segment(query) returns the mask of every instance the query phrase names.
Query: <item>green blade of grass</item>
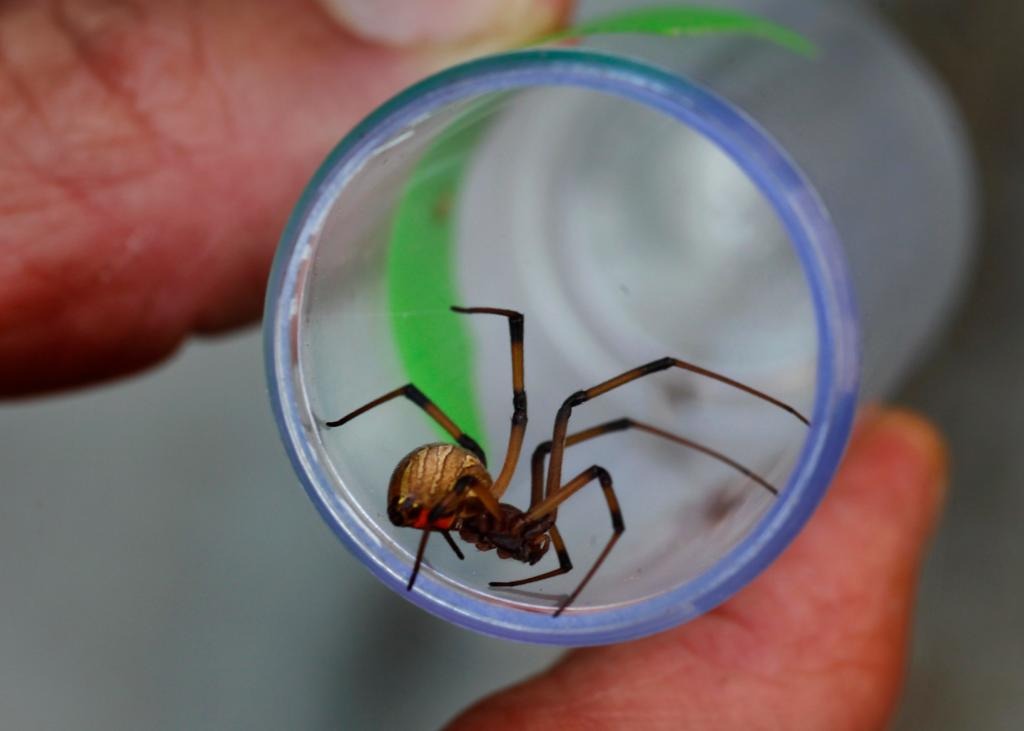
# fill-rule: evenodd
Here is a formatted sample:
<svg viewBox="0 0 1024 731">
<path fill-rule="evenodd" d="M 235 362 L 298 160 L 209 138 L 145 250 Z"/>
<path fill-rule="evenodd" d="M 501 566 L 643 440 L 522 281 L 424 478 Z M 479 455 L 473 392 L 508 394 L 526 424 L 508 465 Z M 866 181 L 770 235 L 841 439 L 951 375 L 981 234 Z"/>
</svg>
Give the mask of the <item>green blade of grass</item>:
<svg viewBox="0 0 1024 731">
<path fill-rule="evenodd" d="M 414 383 L 486 451 L 487 445 L 482 423 L 482 411 L 476 398 L 474 358 L 470 331 L 465 316 L 451 312 L 450 305 L 463 304 L 457 288 L 455 233 L 452 213 L 470 156 L 482 131 L 482 126 L 460 124 L 460 119 L 428 149 L 416 167 L 398 202 L 392 227 L 387 262 L 387 288 L 392 332 L 400 360 L 410 381 Z M 431 421 L 444 441 L 452 441 L 448 433 Z"/>
<path fill-rule="evenodd" d="M 564 39 L 609 34 L 640 34 L 672 36 L 711 34 L 735 34 L 759 37 L 775 43 L 801 55 L 812 56 L 815 51 L 814 45 L 807 39 L 791 30 L 766 20 L 738 12 L 694 7 L 677 7 L 668 6 L 647 8 L 622 12 L 583 22 L 543 38 L 542 43 Z"/>
</svg>

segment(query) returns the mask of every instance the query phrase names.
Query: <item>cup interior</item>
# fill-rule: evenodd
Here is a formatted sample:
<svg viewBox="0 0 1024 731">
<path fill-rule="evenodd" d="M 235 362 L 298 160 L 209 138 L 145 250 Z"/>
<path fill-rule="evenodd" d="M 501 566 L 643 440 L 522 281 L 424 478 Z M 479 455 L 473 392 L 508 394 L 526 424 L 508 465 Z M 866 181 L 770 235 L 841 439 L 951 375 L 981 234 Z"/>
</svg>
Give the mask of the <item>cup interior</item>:
<svg viewBox="0 0 1024 731">
<path fill-rule="evenodd" d="M 503 317 L 451 313 L 450 305 L 510 308 L 525 314 L 524 357 L 529 410 L 526 444 L 504 501 L 526 510 L 530 502 L 530 452 L 550 437 L 556 412 L 568 395 L 665 356 L 682 359 L 755 387 L 809 415 L 816 401 L 819 339 L 812 294 L 786 225 L 759 185 L 717 142 L 671 113 L 606 90 L 552 82 L 463 95 L 409 118 L 365 143 L 360 158 L 322 190 L 314 223 L 304 230 L 306 253 L 296 279 L 293 327 L 297 408 L 323 475 L 322 497 L 361 524 L 366 550 L 389 555 L 410 572 L 421 531 L 390 524 L 386 510 L 387 485 L 398 461 L 419 446 L 449 439 L 425 413 L 404 398 L 396 398 L 335 429 L 325 424 L 410 381 L 486 449 L 493 476 L 504 460 L 512 407 L 509 330 Z M 610 433 L 567 448 L 562 482 L 597 464 L 610 472 L 627 530 L 568 613 L 583 614 L 640 603 L 691 583 L 734 551 L 784 495 L 809 431 L 788 412 L 720 382 L 675 368 L 638 379 L 574 409 L 568 433 L 626 417 L 707 446 L 741 464 L 781 492 L 780 498 L 730 464 L 667 439 L 635 429 Z M 557 567 L 554 550 L 533 567 L 464 545 L 461 561 L 439 536 L 430 539 L 419 581 L 443 585 L 450 595 L 521 611 L 547 613 L 580 582 L 613 535 L 609 508 L 597 482 L 568 498 L 556 518 L 575 570 L 512 590 L 493 588 L 487 582 L 525 578 Z"/>
</svg>

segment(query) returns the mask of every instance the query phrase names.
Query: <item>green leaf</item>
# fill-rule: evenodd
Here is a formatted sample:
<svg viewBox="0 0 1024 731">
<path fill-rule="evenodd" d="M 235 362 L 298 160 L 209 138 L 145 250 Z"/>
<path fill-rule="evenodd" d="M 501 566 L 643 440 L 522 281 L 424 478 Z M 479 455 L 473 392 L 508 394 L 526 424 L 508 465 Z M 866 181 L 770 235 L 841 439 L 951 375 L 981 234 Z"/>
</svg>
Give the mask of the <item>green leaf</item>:
<svg viewBox="0 0 1024 731">
<path fill-rule="evenodd" d="M 814 56 L 815 46 L 804 37 L 784 27 L 763 19 L 733 11 L 709 9 L 696 7 L 668 7 L 648 8 L 622 12 L 583 22 L 544 38 L 539 42 L 548 42 L 565 39 L 608 34 L 649 34 L 667 36 L 711 34 L 728 34 L 751 35 L 767 39 L 803 56 Z"/>
<path fill-rule="evenodd" d="M 387 285 L 392 332 L 400 360 L 409 379 L 486 451 L 487 445 L 482 423 L 482 411 L 478 403 L 471 334 L 465 316 L 450 312 L 450 306 L 464 304 L 457 288 L 455 235 L 453 217 L 466 166 L 483 127 L 470 122 L 481 112 L 479 108 L 457 120 L 427 151 L 415 168 L 398 201 L 392 225 L 387 264 Z M 431 420 L 442 439 L 452 441 L 448 433 Z"/>
</svg>

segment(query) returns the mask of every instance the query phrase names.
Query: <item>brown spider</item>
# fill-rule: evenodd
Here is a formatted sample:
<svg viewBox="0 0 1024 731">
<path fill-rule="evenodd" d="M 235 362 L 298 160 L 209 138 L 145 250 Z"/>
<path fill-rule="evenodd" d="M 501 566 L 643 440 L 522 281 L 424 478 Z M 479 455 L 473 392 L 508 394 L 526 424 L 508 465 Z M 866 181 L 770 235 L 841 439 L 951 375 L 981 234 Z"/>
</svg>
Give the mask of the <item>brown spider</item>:
<svg viewBox="0 0 1024 731">
<path fill-rule="evenodd" d="M 458 444 L 437 443 L 420 446 L 400 461 L 392 474 L 388 494 L 388 516 L 393 524 L 423 530 L 407 589 L 413 588 L 431 531 L 440 532 L 459 559 L 465 558 L 449 533 L 457 530 L 461 539 L 484 551 L 496 549 L 500 559 L 511 558 L 532 565 L 541 560 L 553 542 L 560 567 L 522 580 L 489 583 L 494 587 L 515 587 L 566 573 L 574 568 L 556 525 L 557 508 L 580 489 L 596 480 L 601 487 L 611 515 L 613 534 L 595 562 L 574 590 L 553 613 L 556 618 L 578 597 L 624 531 L 624 524 L 609 472 L 595 464 L 562 485 L 562 462 L 565 448 L 604 434 L 634 428 L 699 451 L 734 468 L 776 496 L 777 489 L 750 470 L 715 450 L 649 425 L 624 417 L 567 436 L 568 421 L 575 406 L 646 375 L 677 367 L 724 383 L 784 409 L 809 426 L 809 421 L 794 408 L 758 390 L 701 367 L 670 357 L 659 359 L 569 396 L 558 410 L 551 440 L 540 444 L 533 453 L 531 500 L 527 511 L 499 501 L 511 481 L 523 444 L 527 420 L 527 401 L 524 385 L 523 344 L 524 320 L 523 314 L 507 309 L 451 307 L 456 313 L 501 315 L 509 319 L 512 359 L 513 411 L 509 441 L 504 463 L 496 479 L 489 475 L 483 450 L 412 383 L 387 393 L 326 426 L 335 428 L 387 401 L 403 395 L 421 408 L 452 436 Z M 550 455 L 545 481 L 544 460 Z"/>
</svg>

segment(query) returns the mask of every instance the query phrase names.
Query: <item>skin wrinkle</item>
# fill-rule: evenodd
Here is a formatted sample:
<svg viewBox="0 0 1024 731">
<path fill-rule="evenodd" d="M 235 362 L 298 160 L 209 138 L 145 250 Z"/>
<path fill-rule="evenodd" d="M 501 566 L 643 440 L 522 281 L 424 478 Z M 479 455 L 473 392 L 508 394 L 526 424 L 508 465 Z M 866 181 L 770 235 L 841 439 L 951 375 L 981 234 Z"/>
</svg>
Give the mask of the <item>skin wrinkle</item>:
<svg viewBox="0 0 1024 731">
<path fill-rule="evenodd" d="M 709 653 L 699 649 L 689 651 L 687 662 L 699 661 L 703 664 L 721 669 L 724 675 L 738 673 L 767 687 L 786 687 L 796 678 L 806 678 L 805 685 L 815 683 L 818 678 L 849 669 L 856 675 L 873 672 L 878 663 L 871 662 L 853 652 L 843 652 L 842 648 L 853 647 L 860 649 L 865 643 L 851 641 L 849 635 L 830 643 L 806 642 L 802 639 L 781 643 L 774 638 L 777 649 L 769 658 L 769 667 L 762 667 L 765 663 L 745 663 L 740 659 L 733 658 L 727 661 L 720 658 L 721 653 Z M 758 646 L 760 639 L 752 634 L 736 645 Z M 724 632 L 722 627 L 713 625 L 706 633 L 713 634 Z M 877 634 L 865 633 L 863 639 L 873 639 Z M 829 652 L 828 647 L 836 644 L 836 649 Z"/>
<path fill-rule="evenodd" d="M 351 125 L 383 99 L 451 59 L 454 49 L 405 51 L 369 45 L 332 21 L 313 0 L 249 4 L 243 13 L 229 0 L 168 0 L 157 3 L 102 0 L 0 3 L 0 294 L 0 395 L 11 395 L 61 387 L 129 372 L 163 357 L 192 332 L 213 332 L 248 322 L 259 314 L 273 247 L 288 212 L 316 165 Z M 523 35 L 548 31 L 539 19 Z"/>
<path fill-rule="evenodd" d="M 109 94 L 100 88 L 79 67 L 78 60 L 67 39 L 53 24 L 47 13 L 41 8 L 32 8 L 16 14 L 5 12 L 0 13 L 0 34 L 6 47 L 4 56 L 9 77 L 19 79 L 20 95 L 9 102 L 27 104 L 35 111 L 37 125 L 26 124 L 24 119 L 8 119 L 4 136 L 13 136 L 24 155 L 31 160 L 34 168 L 53 170 L 55 174 L 66 175 L 92 161 L 97 147 L 106 154 L 108 149 L 115 149 L 108 141 L 118 145 L 133 131 L 120 115 L 108 113 Z M 90 153 L 82 158 L 81 152 Z"/>
<path fill-rule="evenodd" d="M 128 245 L 115 247 L 113 256 L 104 257 L 99 264 L 83 274 L 71 273 L 64 271 L 52 272 L 52 262 L 26 262 L 27 272 L 39 280 L 50 278 L 51 282 L 66 291 L 63 306 L 47 310 L 47 317 L 64 323 L 65 327 L 80 337 L 96 343 L 106 342 L 111 337 L 105 326 L 108 316 L 119 314 L 126 306 L 130 306 L 132 315 L 140 328 L 146 326 L 159 312 L 159 290 L 153 289 L 139 297 L 121 291 L 118 287 L 110 286 L 118 277 L 126 274 L 130 276 L 140 248 L 139 241 L 147 236 L 143 228 L 120 236 Z M 98 294 L 94 294 L 95 307 L 87 310 L 80 310 L 73 305 L 80 292 L 89 292 L 99 289 Z"/>
<path fill-rule="evenodd" d="M 32 160 L 18 144 L 17 136 L 13 134 L 0 135 L 0 141 L 4 145 L 3 156 L 4 165 L 0 169 L 0 216 L 11 218 L 36 212 L 58 200 L 67 200 L 59 188 Z M 30 86 L 25 83 L 6 53 L 4 40 L 0 36 L 0 114 L 16 117 L 12 120 L 6 119 L 0 120 L 0 125 L 5 131 L 37 124 L 47 135 L 52 134 L 47 121 Z M 32 176 L 37 185 L 25 184 L 22 175 Z M 19 118 L 19 110 L 31 117 L 31 121 L 26 122 Z M 21 100 L 22 104 L 10 103 L 12 98 Z M 0 244 L 6 243 L 0 238 Z"/>
<path fill-rule="evenodd" d="M 700 682 L 708 686 L 727 687 L 738 672 L 723 672 L 717 677 L 710 675 L 705 657 L 675 657 L 676 662 L 666 664 L 661 672 L 645 671 L 642 678 L 630 676 L 609 683 L 603 692 L 588 691 L 584 696 L 575 690 L 576 700 L 564 708 L 565 715 L 574 719 L 589 711 L 594 721 L 607 721 L 609 709 L 618 705 L 621 714 L 636 724 L 642 718 L 653 721 L 645 706 L 638 707 L 631 703 L 634 694 L 642 695 L 649 686 L 667 685 L 666 679 L 687 679 L 689 694 L 679 700 L 670 714 L 666 709 L 660 709 L 656 716 L 674 717 L 683 707 L 687 708 L 691 718 L 706 705 L 700 691 L 700 683 L 694 683 L 692 669 L 700 667 Z M 735 687 L 751 702 L 762 695 L 767 703 L 773 698 L 784 698 L 794 688 L 800 687 L 804 693 L 820 685 L 822 695 L 832 693 L 839 688 L 849 698 L 863 695 L 868 699 L 875 688 L 876 682 L 867 678 L 877 678 L 875 668 L 862 665 L 839 663 L 836 668 L 822 667 L 820 671 L 805 673 L 795 672 L 787 668 L 784 673 L 774 677 L 758 676 L 739 671 L 744 683 Z M 730 716 L 728 697 L 733 696 L 731 692 L 721 697 L 714 709 L 713 719 L 717 728 L 724 727 Z M 808 728 L 838 728 L 839 719 L 834 719 L 826 724 L 823 718 Z M 822 672 L 832 672 L 823 683 Z M 735 716 L 736 720 L 742 722 L 742 713 Z M 749 685 L 752 680 L 757 684 L 756 690 Z M 858 686 L 867 690 L 854 693 Z M 854 723 L 851 728 L 866 727 Z"/>
<path fill-rule="evenodd" d="M 123 82 L 120 74 L 124 72 L 115 65 L 106 62 L 103 37 L 104 26 L 88 28 L 83 24 L 81 15 L 68 14 L 68 0 L 50 0 L 49 9 L 54 26 L 67 37 L 70 46 L 76 54 L 81 69 L 108 93 L 109 103 L 118 107 L 131 122 L 138 127 L 141 134 L 156 141 L 160 136 L 151 122 L 142 112 L 134 95 Z M 138 6 L 133 4 L 129 29 L 145 33 Z M 177 146 L 170 142 L 172 149 Z M 98 36 L 99 44 L 94 41 Z"/>
<path fill-rule="evenodd" d="M 25 110 L 30 114 L 35 122 L 49 132 L 49 123 L 36 93 L 23 77 L 7 52 L 8 40 L 0 33 L 0 70 L 2 70 L 3 76 L 15 93 L 16 98 L 20 100 L 21 104 L 3 104 L 2 111 L 6 114 L 12 111 Z M 8 145 L 12 152 L 18 152 L 16 147 Z"/>
<path fill-rule="evenodd" d="M 4 257 L 6 263 L 0 266 L 0 274 L 5 280 L 18 282 L 16 287 L 0 289 L 0 344 L 9 347 L 13 344 L 39 335 L 16 326 L 22 320 L 40 320 L 54 326 L 70 319 L 79 295 L 88 293 L 97 278 L 93 275 L 105 266 L 105 258 L 97 258 L 84 262 L 66 262 L 59 251 L 53 254 L 45 242 L 45 238 L 40 238 L 38 246 L 20 256 Z M 70 206 L 79 210 L 74 214 L 79 220 L 78 226 L 90 230 L 94 225 L 109 225 L 103 220 L 103 213 L 74 187 L 46 177 L 40 184 L 54 187 L 58 194 L 59 206 L 66 209 Z M 62 292 L 61 303 L 39 293 Z M 36 211 L 37 216 L 43 212 Z"/>
<path fill-rule="evenodd" d="M 703 657 L 705 662 L 716 663 L 717 656 L 734 656 L 732 662 L 723 665 L 729 670 L 743 672 L 753 678 L 767 681 L 780 671 L 779 663 L 785 663 L 786 673 L 796 672 L 811 678 L 823 673 L 835 672 L 847 666 L 855 670 L 873 665 L 871 661 L 844 648 L 857 648 L 858 653 L 870 645 L 890 616 L 906 610 L 905 602 L 894 611 L 884 606 L 886 600 L 877 592 L 865 592 L 853 597 L 844 594 L 823 596 L 816 592 L 806 592 L 806 586 L 821 585 L 808 579 L 800 600 L 809 604 L 802 613 L 808 619 L 782 616 L 782 624 L 807 629 L 787 639 L 770 658 L 772 662 L 765 668 L 762 663 L 752 664 L 741 654 L 736 654 L 735 647 L 757 647 L 756 636 L 775 633 L 775 621 L 759 627 L 745 616 L 752 609 L 741 600 L 723 605 L 708 615 L 710 630 L 699 634 L 687 635 L 687 644 L 695 655 Z M 852 618 L 824 634 L 814 630 L 813 616 L 839 615 Z M 842 611 L 844 607 L 860 605 L 871 596 L 879 597 L 863 610 L 852 613 Z M 788 607 L 785 594 L 780 594 L 773 603 L 777 607 Z M 730 640 L 730 629 L 739 630 L 742 636 L 737 640 Z M 714 646 L 707 645 L 707 636 L 717 639 Z M 862 617 L 865 623 L 857 625 L 856 620 Z"/>
<path fill-rule="evenodd" d="M 62 44 L 69 49 L 67 53 L 49 54 L 58 60 L 48 62 L 59 67 L 47 84 L 60 86 L 66 97 L 88 100 L 88 108 L 102 109 L 102 124 L 94 124 L 83 139 L 79 130 L 69 136 L 64 129 L 56 130 L 36 100 L 37 94 L 30 85 L 22 81 L 18 85 L 20 96 L 42 122 L 44 141 L 31 147 L 43 150 L 49 159 L 45 165 L 35 163 L 34 170 L 41 176 L 42 170 L 73 199 L 84 200 L 86 191 L 93 193 L 103 183 L 118 185 L 141 181 L 133 179 L 140 175 L 146 176 L 168 164 L 167 151 L 182 147 L 159 132 L 142 111 L 128 78 L 138 72 L 128 64 L 120 63 L 110 51 L 132 38 L 152 49 L 160 46 L 146 28 L 133 25 L 140 22 L 138 13 L 125 20 L 84 20 L 80 16 L 89 12 L 68 13 L 67 2 L 51 3 L 50 20 L 55 36 L 65 39 Z M 5 53 L 9 78 L 20 79 L 18 70 Z M 44 86 L 40 93 L 50 98 L 54 89 Z M 33 37 L 21 41 L 22 45 L 42 42 Z M 25 73 L 39 73 L 36 64 Z M 14 125 L 15 131 L 27 129 L 25 125 Z M 129 168 L 118 171 L 126 162 Z M 36 18 L 34 25 L 44 21 Z M 166 77 L 159 82 L 167 85 Z M 196 79 L 200 74 L 190 72 Z M 117 156 L 122 149 L 126 154 Z"/>
<path fill-rule="evenodd" d="M 19 283 L 12 296 L 8 292 L 6 304 L 0 311 L 15 319 L 35 319 L 28 313 L 39 311 L 38 319 L 44 319 L 56 326 L 63 322 L 80 336 L 88 336 L 94 342 L 102 342 L 106 339 L 96 334 L 103 328 L 103 318 L 99 318 L 98 327 L 89 326 L 77 309 L 78 298 L 99 291 L 104 298 L 111 299 L 111 291 L 106 285 L 110 284 L 117 270 L 125 267 L 139 247 L 131 244 L 132 236 L 126 229 L 123 238 L 130 244 L 122 249 L 113 248 L 110 256 L 88 258 L 84 261 L 66 262 L 59 251 L 51 255 L 47 246 L 37 246 L 23 256 L 10 260 L 17 272 L 4 272 L 7 277 L 16 276 Z M 80 210 L 68 219 L 76 220 L 75 229 L 105 228 L 113 233 L 112 240 L 120 239 L 120 227 L 115 216 L 97 204 L 92 197 L 79 187 L 54 176 L 44 176 L 43 171 L 31 170 L 39 186 L 53 186 L 59 193 L 55 203 L 66 209 L 69 203 Z M 22 329 L 3 327 L 0 342 L 8 346 L 26 334 Z M 32 306 L 37 292 L 61 291 L 60 299 L 43 298 L 41 305 Z M 145 321 L 149 309 L 144 302 L 132 303 L 135 316 Z M 83 227 L 83 220 L 92 223 Z M 18 306 L 18 300 L 26 304 Z"/>
<path fill-rule="evenodd" d="M 853 598 L 829 598 L 825 600 L 810 595 L 800 598 L 807 603 L 801 607 L 801 611 L 780 623 L 770 624 L 760 629 L 760 635 L 770 634 L 776 631 L 776 626 L 791 626 L 799 629 L 789 638 L 787 646 L 792 647 L 792 655 L 797 656 L 806 655 L 809 648 L 826 649 L 845 646 L 852 642 L 857 644 L 861 638 L 869 637 L 877 631 L 879 614 L 872 606 L 864 606 L 864 601 Z M 834 615 L 849 617 L 842 626 L 835 627 L 826 637 L 815 631 L 811 620 L 815 617 Z M 861 611 L 855 612 L 843 611 L 851 607 L 862 606 Z M 786 602 L 790 598 L 780 595 L 777 602 Z M 857 624 L 858 618 L 863 618 L 863 624 Z"/>
<path fill-rule="evenodd" d="M 80 66 L 107 94 L 110 106 L 119 110 L 153 153 L 152 166 L 175 167 L 185 175 L 198 175 L 196 156 L 206 150 L 215 149 L 229 140 L 234 124 L 227 110 L 222 89 L 218 89 L 199 31 L 201 20 L 195 13 L 169 14 L 167 8 L 181 4 L 164 2 L 157 6 L 160 17 L 152 17 L 153 7 L 147 12 L 138 3 L 121 3 L 115 13 L 95 12 L 95 2 L 76 0 L 51 0 L 52 15 L 57 28 L 66 35 L 80 62 Z M 199 125 L 188 123 L 192 108 L 219 110 L 220 114 L 211 114 Z M 207 102 L 208 95 L 216 102 L 212 105 Z"/>
<path fill-rule="evenodd" d="M 204 78 L 213 96 L 224 133 L 231 140 L 239 134 L 239 125 L 233 113 L 226 87 L 223 70 L 208 50 L 210 43 L 200 13 L 186 14 L 186 24 L 192 56 L 193 67 L 204 71 Z"/>
<path fill-rule="evenodd" d="M 75 232 L 57 239 L 56 254 L 47 256 L 48 247 L 27 249 L 16 260 L 21 271 L 4 273 L 19 279 L 0 311 L 15 322 L 36 320 L 49 323 L 54 330 L 65 330 L 84 347 L 91 345 L 116 348 L 122 342 L 131 351 L 137 333 L 145 333 L 154 354 L 169 352 L 171 338 L 159 335 L 163 327 L 186 328 L 167 301 L 174 298 L 161 295 L 160 286 L 141 289 L 118 285 L 119 278 L 128 283 L 137 278 L 135 264 L 153 265 L 154 247 L 139 246 L 139 239 L 156 239 L 136 224 L 124 225 L 125 211 L 115 203 L 119 187 L 166 177 L 166 170 L 181 170 L 187 162 L 184 156 L 168 162 L 165 151 L 172 147 L 136 108 L 126 88 L 101 66 L 102 52 L 89 45 L 88 33 L 74 27 L 69 17 L 58 14 L 60 32 L 74 39 L 71 44 L 78 54 L 77 67 L 83 71 L 69 82 L 65 73 L 60 81 L 102 90 L 99 105 L 124 123 L 127 118 L 134 129 L 112 145 L 131 150 L 134 156 L 142 149 L 154 151 L 139 169 L 127 171 L 127 175 L 96 175 L 97 166 L 89 164 L 87 180 L 63 173 L 64 168 L 48 166 L 44 169 L 26 160 L 31 182 L 21 181 L 28 189 L 56 188 L 57 194 L 45 203 L 77 224 Z M 42 333 L 6 326 L 0 344 L 31 349 L 33 342 L 46 342 Z M 42 131 L 53 141 L 44 147 L 64 149 L 65 144 L 39 108 L 31 85 L 19 84 L 20 94 L 32 101 L 34 113 L 46 122 Z M 64 259 L 68 240 L 84 240 L 105 230 L 103 249 L 85 249 L 77 260 Z M 202 268 L 213 247 L 200 247 L 184 264 L 178 262 L 166 271 L 175 271 L 187 282 L 191 272 Z M 122 322 L 122 332 L 105 332 L 110 316 Z M 28 226 L 38 225 L 51 215 L 40 209 Z M 120 33 L 135 33 L 135 28 L 123 28 L 106 39 L 116 42 Z M 83 370 L 98 375 L 103 366 L 84 364 Z M 71 141 L 72 146 L 93 145 L 95 140 Z M 18 78 L 17 69 L 8 61 L 9 76 Z M 78 306 L 83 299 L 91 304 L 86 309 Z M 24 214 L 32 214 L 31 206 L 24 206 Z M 56 348 L 56 362 L 60 362 L 60 347 Z M 108 183 L 106 189 L 97 187 L 100 182 Z M 115 205 L 96 203 L 98 198 Z M 148 180 L 137 179 L 143 173 Z"/>
<path fill-rule="evenodd" d="M 54 165 L 38 160 L 20 146 L 16 147 L 22 166 L 21 174 L 28 176 L 28 180 L 19 180 L 18 172 L 13 169 L 11 187 L 25 191 L 44 191 L 50 189 L 54 194 L 29 203 L 22 202 L 15 210 L 22 218 L 34 214 L 45 221 L 44 214 L 56 207 L 67 220 L 84 218 L 98 227 L 111 226 L 117 221 L 108 208 L 100 203 L 95 191 L 95 183 L 104 182 L 103 176 L 92 176 L 88 185 L 82 185 L 72 177 L 64 175 L 63 159 L 66 148 L 39 101 L 38 93 L 46 94 L 46 89 L 40 91 L 22 79 L 22 71 L 5 49 L 3 56 L 5 76 L 13 81 L 13 87 L 38 125 L 19 124 L 5 125 L 5 130 L 27 131 L 36 136 L 42 133 L 43 144 L 29 145 L 32 149 L 55 149 L 60 163 Z M 39 253 L 46 254 L 48 238 L 45 234 L 37 238 L 37 243 L 21 260 L 23 274 L 33 275 L 37 285 L 46 282 L 53 288 L 67 288 L 70 283 L 73 290 L 86 291 L 90 283 L 86 274 L 91 270 L 102 269 L 102 259 L 96 260 L 89 266 L 75 266 L 72 273 L 67 266 L 57 266 L 54 274 L 54 261 L 40 262 Z M 114 147 L 134 141 L 114 138 Z M 66 71 L 56 74 L 65 80 L 69 75 Z M 69 296 L 69 306 L 73 306 L 74 298 Z M 17 307 L 7 314 L 18 314 Z M 5 37 L 2 45 L 7 45 L 9 39 Z M 81 286 L 74 286 L 74 282 L 81 282 Z M 31 38 L 21 43 L 32 43 Z M 24 142 L 26 135 L 19 135 Z M 21 286 L 31 292 L 32 288 Z"/>
</svg>

